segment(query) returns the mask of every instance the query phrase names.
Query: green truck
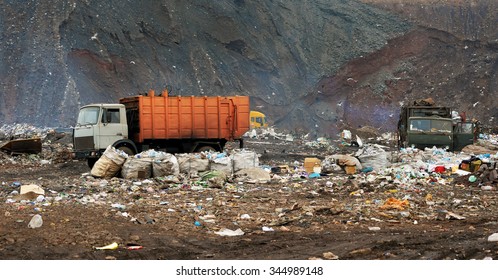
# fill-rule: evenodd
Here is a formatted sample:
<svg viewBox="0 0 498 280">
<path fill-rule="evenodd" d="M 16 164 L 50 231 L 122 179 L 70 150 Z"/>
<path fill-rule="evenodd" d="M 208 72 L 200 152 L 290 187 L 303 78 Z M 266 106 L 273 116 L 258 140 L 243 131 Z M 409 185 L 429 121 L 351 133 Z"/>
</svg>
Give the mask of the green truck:
<svg viewBox="0 0 498 280">
<path fill-rule="evenodd" d="M 473 144 L 477 138 L 478 130 L 477 122 L 473 121 L 469 121 L 459 116 L 455 117 L 451 108 L 447 107 L 430 105 L 426 104 L 422 105 L 417 105 L 416 101 L 413 105 L 402 107 L 398 124 L 398 148 L 414 147 L 420 149 L 436 147 L 440 148 L 444 148 L 450 151 L 461 151 L 465 146 Z"/>
</svg>

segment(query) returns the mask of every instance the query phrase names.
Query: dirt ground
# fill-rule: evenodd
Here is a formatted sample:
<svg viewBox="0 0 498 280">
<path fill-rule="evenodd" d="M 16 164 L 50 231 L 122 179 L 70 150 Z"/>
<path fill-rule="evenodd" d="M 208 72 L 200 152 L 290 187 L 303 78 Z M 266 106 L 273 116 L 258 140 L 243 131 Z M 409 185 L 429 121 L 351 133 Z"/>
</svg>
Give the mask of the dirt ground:
<svg viewBox="0 0 498 280">
<path fill-rule="evenodd" d="M 450 178 L 451 184 L 431 184 L 397 187 L 389 182 L 366 182 L 364 173 L 351 176 L 343 174 L 265 183 L 234 183 L 222 188 L 198 187 L 195 183 L 179 185 L 154 179 L 134 182 L 118 178 L 107 180 L 93 178 L 87 174 L 90 170 L 85 163 L 71 160 L 41 164 L 37 161 L 29 160 L 28 156 L 10 157 L 4 155 L 0 171 L 0 258 L 6 260 L 93 260 L 97 259 L 140 260 L 298 260 L 321 259 L 360 260 L 426 260 L 498 258 L 498 244 L 487 240 L 490 235 L 498 231 L 496 190 L 485 191 L 469 183 L 467 178 Z M 261 152 L 260 165 L 276 166 L 286 164 L 290 166 L 302 164 L 305 157 L 315 156 L 321 158 L 332 152 L 325 149 L 306 148 L 302 142 L 264 139 L 246 139 L 246 148 Z M 19 189 L 18 184 L 37 184 L 45 190 L 45 200 L 13 200 L 12 192 Z M 382 207 L 389 198 L 407 199 L 410 203 L 402 208 Z M 215 233 L 225 228 L 232 230 L 241 229 L 245 234 L 238 236 L 221 236 Z M 34 213 L 43 217 L 43 225 L 38 228 L 27 228 Z M 114 243 L 120 244 L 116 250 L 98 250 L 94 248 Z M 139 249 L 131 250 L 130 245 L 140 245 Z"/>
</svg>

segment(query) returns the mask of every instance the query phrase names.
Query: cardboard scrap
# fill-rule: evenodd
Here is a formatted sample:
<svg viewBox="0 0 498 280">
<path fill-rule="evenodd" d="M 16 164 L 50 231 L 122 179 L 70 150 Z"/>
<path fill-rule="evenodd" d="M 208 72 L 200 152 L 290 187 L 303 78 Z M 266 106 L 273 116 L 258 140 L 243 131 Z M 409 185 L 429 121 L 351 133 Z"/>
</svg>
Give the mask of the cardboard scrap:
<svg viewBox="0 0 498 280">
<path fill-rule="evenodd" d="M 401 200 L 403 201 L 391 197 L 383 204 L 385 205 L 380 206 L 379 209 L 384 210 L 404 210 L 410 206 L 408 200 Z"/>
</svg>

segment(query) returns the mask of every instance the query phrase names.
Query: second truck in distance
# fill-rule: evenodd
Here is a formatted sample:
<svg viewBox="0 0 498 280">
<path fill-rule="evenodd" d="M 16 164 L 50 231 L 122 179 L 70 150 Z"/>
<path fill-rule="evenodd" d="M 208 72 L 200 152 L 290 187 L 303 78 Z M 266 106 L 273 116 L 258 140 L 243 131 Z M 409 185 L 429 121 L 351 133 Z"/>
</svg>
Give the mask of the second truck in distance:
<svg viewBox="0 0 498 280">
<path fill-rule="evenodd" d="M 451 151 L 460 151 L 463 147 L 473 144 L 477 138 L 478 128 L 478 123 L 474 121 L 469 121 L 463 116 L 455 115 L 450 107 L 440 106 L 435 106 L 431 98 L 417 101 L 412 105 L 402 107 L 398 124 L 398 147 L 402 148 L 413 147 L 421 149 L 434 147 L 445 148 Z"/>
</svg>

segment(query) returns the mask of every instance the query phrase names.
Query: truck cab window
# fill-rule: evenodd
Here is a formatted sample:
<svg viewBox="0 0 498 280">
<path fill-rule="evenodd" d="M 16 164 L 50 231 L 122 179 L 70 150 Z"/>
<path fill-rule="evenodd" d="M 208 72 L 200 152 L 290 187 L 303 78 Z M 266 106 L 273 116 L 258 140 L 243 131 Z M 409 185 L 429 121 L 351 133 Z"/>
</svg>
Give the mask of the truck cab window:
<svg viewBox="0 0 498 280">
<path fill-rule="evenodd" d="M 119 109 L 105 109 L 102 118 L 102 123 L 120 123 L 120 120 Z"/>
<path fill-rule="evenodd" d="M 97 123 L 100 109 L 99 107 L 88 107 L 82 109 L 79 114 L 77 123 L 81 125 L 85 125 L 90 124 L 92 125 Z"/>
<path fill-rule="evenodd" d="M 442 132 L 451 132 L 452 130 L 452 122 L 446 121 L 433 120 L 432 125 L 431 131 Z"/>
<path fill-rule="evenodd" d="M 412 120 L 410 123 L 410 130 L 413 131 L 426 131 L 424 132 L 430 131 L 430 120 Z"/>
</svg>

